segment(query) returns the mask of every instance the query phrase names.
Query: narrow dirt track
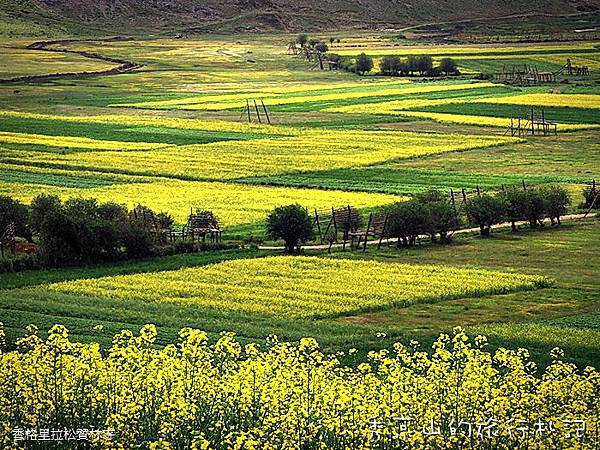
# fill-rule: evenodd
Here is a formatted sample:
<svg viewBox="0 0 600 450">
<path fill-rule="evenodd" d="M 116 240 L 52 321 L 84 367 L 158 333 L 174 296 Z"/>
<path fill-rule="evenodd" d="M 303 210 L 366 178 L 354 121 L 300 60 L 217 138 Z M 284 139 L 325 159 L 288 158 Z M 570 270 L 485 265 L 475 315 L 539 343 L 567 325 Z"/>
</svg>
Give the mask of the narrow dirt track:
<svg viewBox="0 0 600 450">
<path fill-rule="evenodd" d="M 574 214 L 562 216 L 561 221 L 579 220 L 588 217 L 595 217 L 597 213 L 593 213 L 589 214 Z M 301 248 L 305 250 L 329 250 L 329 244 L 318 245 L 302 246 Z M 478 226 L 473 228 L 468 228 L 457 230 L 452 234 L 463 234 L 479 232 Z M 284 250 L 284 246 L 259 246 L 259 250 Z M 505 222 L 491 227 L 494 229 L 507 228 L 511 227 L 511 222 Z M 396 239 L 384 239 L 381 244 L 396 242 Z M 330 248 L 341 248 L 345 245 L 342 243 L 336 243 Z M 371 245 L 378 244 L 379 240 L 374 240 L 370 241 L 367 241 L 367 245 Z M 516 222 L 517 226 L 525 225 L 529 222 L 524 221 Z M 422 235 L 418 238 L 428 238 L 428 235 Z M 347 242 L 346 246 L 348 246 Z"/>
<path fill-rule="evenodd" d="M 24 76 L 7 79 L 0 79 L 0 84 L 25 83 L 47 82 L 58 79 L 71 78 L 81 78 L 94 76 L 115 75 L 129 72 L 140 68 L 144 65 L 130 61 L 108 57 L 102 55 L 97 53 L 64 49 L 53 48 L 52 45 L 63 44 L 67 44 L 83 42 L 106 42 L 125 41 L 129 38 L 115 37 L 114 38 L 94 39 L 71 39 L 44 41 L 34 42 L 23 49 L 27 50 L 42 51 L 70 54 L 76 54 L 89 59 L 97 60 L 115 64 L 115 67 L 108 69 L 96 71 L 72 72 Z"/>
</svg>

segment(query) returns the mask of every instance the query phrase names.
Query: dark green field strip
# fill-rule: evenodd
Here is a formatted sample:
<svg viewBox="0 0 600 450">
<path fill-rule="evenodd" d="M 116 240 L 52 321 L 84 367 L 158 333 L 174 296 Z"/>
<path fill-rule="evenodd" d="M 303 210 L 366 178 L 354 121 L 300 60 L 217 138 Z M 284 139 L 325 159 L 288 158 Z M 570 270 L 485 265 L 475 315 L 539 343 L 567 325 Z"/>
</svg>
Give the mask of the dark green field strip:
<svg viewBox="0 0 600 450">
<path fill-rule="evenodd" d="M 330 350 L 353 347 L 363 348 L 374 340 L 379 327 L 361 327 L 329 321 L 293 320 L 200 308 L 193 304 L 163 302 L 160 298 L 153 302 L 144 302 L 136 299 L 120 300 L 96 297 L 78 296 L 45 292 L 41 290 L 20 289 L 0 292 L 0 317 L 10 332 L 8 337 L 23 335 L 23 328 L 32 322 L 41 330 L 48 330 L 54 323 L 60 323 L 73 330 L 76 338 L 86 341 L 98 340 L 106 345 L 110 342 L 114 333 L 123 328 L 137 330 L 146 323 L 156 324 L 161 334 L 159 343 L 165 344 L 174 340 L 180 328 L 189 326 L 207 331 L 215 338 L 221 331 L 233 331 L 244 340 L 263 341 L 270 335 L 277 335 L 281 340 L 294 341 L 307 336 L 315 336 Z M 92 329 L 99 323 L 107 328 L 102 335 Z"/>
<path fill-rule="evenodd" d="M 0 181 L 10 183 L 43 185 L 61 187 L 85 189 L 108 186 L 125 183 L 133 183 L 138 181 L 132 178 L 128 179 L 105 176 L 100 174 L 91 176 L 78 175 L 77 173 L 40 173 L 15 169 L 0 168 Z"/>
<path fill-rule="evenodd" d="M 541 324 L 550 325 L 561 327 L 573 328 L 590 329 L 600 331 L 600 312 L 594 312 L 596 313 L 580 314 L 551 319 L 545 319 L 537 322 Z"/>
<path fill-rule="evenodd" d="M 52 136 L 68 136 L 83 137 L 101 140 L 107 140 L 129 142 L 142 142 L 172 144 L 180 145 L 199 144 L 229 140 L 241 140 L 254 139 L 260 137 L 264 138 L 277 136 L 249 133 L 225 132 L 154 127 L 134 127 L 118 124 L 85 123 L 71 122 L 56 120 L 38 119 L 11 117 L 2 117 L 0 121 L 0 131 L 35 134 L 40 134 Z"/>
<path fill-rule="evenodd" d="M 376 192 L 395 194 L 411 194 L 421 192 L 430 189 L 453 190 L 458 193 L 463 188 L 469 191 L 475 190 L 478 186 L 483 190 L 490 190 L 497 189 L 503 186 L 520 185 L 523 180 L 528 184 L 538 184 L 556 182 L 565 182 L 576 183 L 589 181 L 578 177 L 499 175 L 442 171 L 433 171 L 374 166 L 370 167 L 344 169 L 296 174 L 249 178 L 242 179 L 236 181 L 251 184 L 256 184 L 326 189 L 338 189 L 355 191 Z"/>
<path fill-rule="evenodd" d="M 531 106 L 523 105 L 500 104 L 488 103 L 457 103 L 437 106 L 412 108 L 416 111 L 470 115 L 512 118 L 527 118 L 531 113 Z M 575 104 L 574 107 L 534 107 L 534 110 L 539 113 L 543 109 L 545 113 L 546 120 L 551 122 L 570 123 L 593 124 L 600 124 L 600 111 L 596 109 L 591 109 L 577 108 Z"/>
<path fill-rule="evenodd" d="M 271 252 L 263 251 L 239 250 L 215 251 L 174 255 L 138 260 L 134 260 L 80 267 L 71 267 L 42 270 L 34 270 L 15 272 L 0 273 L 0 291 L 14 289 L 43 284 L 80 279 L 98 278 L 106 276 L 121 275 L 169 270 L 174 270 L 187 267 L 194 267 L 234 259 L 253 258 L 267 256 Z"/>
</svg>

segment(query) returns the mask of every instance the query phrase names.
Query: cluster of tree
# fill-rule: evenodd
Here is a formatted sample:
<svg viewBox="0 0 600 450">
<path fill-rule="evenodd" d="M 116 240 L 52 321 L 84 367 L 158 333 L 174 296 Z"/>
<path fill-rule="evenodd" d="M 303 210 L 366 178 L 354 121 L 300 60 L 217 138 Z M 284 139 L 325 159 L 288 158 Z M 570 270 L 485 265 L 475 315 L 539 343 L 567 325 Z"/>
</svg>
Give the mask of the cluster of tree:
<svg viewBox="0 0 600 450">
<path fill-rule="evenodd" d="M 433 67 L 433 60 L 430 55 L 414 56 L 410 56 L 405 59 L 393 55 L 389 55 L 382 58 L 380 65 L 380 74 L 388 76 L 428 76 L 432 77 L 446 75 L 456 75 L 460 74 L 457 64 L 452 58 L 443 58 L 438 66 Z M 373 69 L 374 65 L 373 59 L 364 53 L 359 54 L 355 59 L 330 53 L 327 56 L 330 61 L 336 61 L 341 69 L 363 75 L 367 74 Z"/>
<path fill-rule="evenodd" d="M 428 235 L 433 242 L 445 243 L 449 241 L 452 232 L 460 228 L 462 221 L 457 209 L 451 204 L 447 195 L 440 191 L 432 190 L 415 195 L 411 200 L 395 203 L 387 209 L 388 218 L 384 237 L 397 239 L 399 246 L 410 246 L 415 245 L 419 236 Z"/>
<path fill-rule="evenodd" d="M 405 59 L 393 55 L 389 55 L 383 57 L 380 63 L 380 70 L 381 74 L 389 76 L 413 76 L 417 74 L 420 76 L 427 76 L 456 75 L 460 73 L 456 62 L 450 58 L 443 58 L 438 66 L 434 67 L 432 57 L 428 55 L 423 55 L 417 56 L 413 55 L 409 56 Z"/>
<path fill-rule="evenodd" d="M 525 189 L 508 189 L 494 196 L 486 194 L 476 197 L 466 203 L 466 216 L 472 224 L 479 226 L 481 236 L 489 236 L 492 226 L 506 221 L 510 222 L 513 230 L 517 229 L 516 222 L 523 221 L 528 222 L 531 228 L 542 226 L 545 218 L 549 218 L 552 225 L 561 225 L 560 217 L 566 213 L 571 203 L 571 199 L 568 193 L 561 185 L 550 185 Z"/>
<path fill-rule="evenodd" d="M 325 53 L 329 50 L 329 46 L 324 42 L 318 39 L 314 38 L 310 38 L 310 40 L 306 34 L 301 34 L 296 38 L 296 43 L 303 47 L 308 47 L 316 51 L 321 53 Z M 330 44 L 333 44 L 335 41 L 334 37 L 329 39 Z"/>
<path fill-rule="evenodd" d="M 399 247 L 414 246 L 420 236 L 429 236 L 432 242 L 445 243 L 449 242 L 454 231 L 468 224 L 480 227 L 481 236 L 486 237 L 490 235 L 492 226 L 507 221 L 512 223 L 512 229 L 517 230 L 517 222 L 526 221 L 533 228 L 542 226 L 545 218 L 549 218 L 553 225 L 560 225 L 560 217 L 566 213 L 571 203 L 570 194 L 560 185 L 549 185 L 524 189 L 507 189 L 495 195 L 483 194 L 469 199 L 466 204 L 460 206 L 452 204 L 447 194 L 438 190 L 431 190 L 417 194 L 410 200 L 395 203 L 386 208 L 387 220 L 384 237 L 397 240 Z M 284 240 L 286 253 L 295 253 L 300 243 L 304 243 L 313 239 L 314 234 L 312 221 L 306 209 L 299 205 L 294 204 L 275 208 L 267 218 L 266 227 L 267 237 L 274 240 Z"/>
<path fill-rule="evenodd" d="M 468 200 L 465 206 L 457 207 L 451 204 L 447 195 L 442 192 L 434 190 L 418 194 L 411 200 L 394 204 L 388 210 L 388 223 L 386 229 L 386 238 L 398 238 L 398 245 L 409 246 L 415 244 L 419 236 L 430 235 L 432 242 L 447 243 L 452 232 L 467 223 L 479 227 L 481 236 L 485 237 L 490 235 L 492 226 L 506 221 L 510 222 L 513 230 L 517 230 L 517 222 L 526 221 L 533 228 L 542 226 L 545 218 L 549 218 L 552 225 L 560 225 L 560 217 L 566 213 L 571 203 L 570 194 L 560 185 L 549 185 L 535 188 L 521 189 L 507 189 L 495 195 L 485 194 L 479 195 Z"/>
<path fill-rule="evenodd" d="M 40 257 L 46 265 L 58 265 L 66 263 L 84 263 L 150 256 L 161 244 L 156 233 L 140 218 L 130 212 L 125 206 L 114 203 L 100 203 L 95 199 L 72 198 L 63 202 L 56 195 L 41 195 L 33 199 L 29 207 L 5 196 L 0 196 L 0 229 L 4 229 L 11 221 L 15 224 L 16 234 L 31 241 L 35 236 L 41 250 Z M 154 215 L 160 227 L 170 227 L 174 221 L 166 212 Z"/>
</svg>

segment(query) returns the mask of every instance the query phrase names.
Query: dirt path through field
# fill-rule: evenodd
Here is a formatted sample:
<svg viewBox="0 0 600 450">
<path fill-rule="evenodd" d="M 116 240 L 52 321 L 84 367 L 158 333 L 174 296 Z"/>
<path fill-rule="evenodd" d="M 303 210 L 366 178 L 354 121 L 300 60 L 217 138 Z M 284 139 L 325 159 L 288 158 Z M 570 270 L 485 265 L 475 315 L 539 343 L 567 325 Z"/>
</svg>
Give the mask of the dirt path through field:
<svg viewBox="0 0 600 450">
<path fill-rule="evenodd" d="M 0 84 L 42 82 L 66 78 L 80 78 L 93 76 L 114 75 L 125 73 L 143 67 L 143 65 L 130 61 L 108 57 L 96 53 L 59 48 L 54 48 L 53 45 L 86 42 L 105 42 L 124 41 L 129 39 L 121 37 L 113 37 L 115 38 L 93 39 L 71 39 L 44 41 L 34 42 L 23 49 L 28 50 L 43 51 L 69 54 L 76 54 L 85 58 L 102 61 L 117 65 L 109 69 L 96 71 L 70 72 L 24 76 L 6 79 L 0 79 Z"/>
</svg>

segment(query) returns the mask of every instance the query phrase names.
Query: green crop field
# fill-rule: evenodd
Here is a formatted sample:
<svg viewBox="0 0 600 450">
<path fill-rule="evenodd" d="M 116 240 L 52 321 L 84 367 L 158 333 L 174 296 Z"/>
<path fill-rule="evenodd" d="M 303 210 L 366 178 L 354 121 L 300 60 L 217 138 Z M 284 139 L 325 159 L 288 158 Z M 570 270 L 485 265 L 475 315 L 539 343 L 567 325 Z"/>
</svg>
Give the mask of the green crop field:
<svg viewBox="0 0 600 450">
<path fill-rule="evenodd" d="M 85 16 L 68 15 L 50 2 L 5 2 L 8 12 L 0 12 L 0 236 L 6 241 L 0 259 L 0 447 L 14 448 L 4 433 L 13 426 L 23 392 L 25 426 L 39 426 L 33 417 L 49 409 L 50 426 L 84 426 L 64 421 L 71 404 L 81 420 L 97 409 L 99 419 L 89 423 L 118 428 L 142 449 L 383 448 L 355 437 L 369 434 L 363 423 L 380 407 L 346 407 L 356 401 L 391 405 L 385 414 L 403 416 L 422 403 L 428 418 L 443 410 L 448 423 L 458 414 L 547 418 L 596 417 L 600 345 L 599 218 L 593 200 L 600 177 L 600 43 L 584 28 L 598 25 L 588 14 L 565 17 L 563 30 L 555 17 L 513 17 L 500 21 L 455 22 L 406 27 L 400 30 L 315 32 L 307 35 L 330 47 L 311 60 L 294 53 L 290 33 L 195 33 L 194 14 L 184 33 L 145 27 L 145 15 L 159 6 L 138 5 L 130 9 L 132 37 L 104 37 L 108 16 L 120 20 L 121 2 L 101 2 Z M 390 56 L 430 61 L 433 67 L 392 77 L 383 69 Z M 306 232 L 297 256 L 282 232 L 273 232 L 276 213 Z M 485 202 L 502 209 L 488 237 L 477 206 Z M 506 80 L 520 70 L 547 77 L 544 82 Z M 305 444 L 288 425 L 295 421 L 299 429 L 320 436 Z M 277 15 L 248 16 L 247 31 Z M 373 59 L 373 68 L 357 74 L 362 52 Z M 545 134 L 529 124 L 532 114 L 550 124 Z M 458 72 L 433 69 L 448 57 L 456 63 Z M 444 448 L 482 448 L 459 438 Z M 525 385 L 529 388 L 527 406 L 513 404 Z M 443 448 L 417 441 L 393 448 Z M 59 393 L 57 369 L 72 388 Z M 568 74 L 567 62 L 589 69 L 577 74 Z M 551 202 L 564 200 L 566 207 L 553 215 Z M 210 221 L 210 231 L 192 231 L 202 221 Z M 491 406 L 485 399 L 498 392 L 504 396 Z M 543 408 L 565 404 L 560 416 Z M 544 210 L 540 217 L 511 209 L 517 209 Z M 461 405 L 456 411 L 446 404 L 455 395 Z M 484 448 L 513 449 L 509 441 Z M 236 28 L 241 15 L 219 29 Z M 275 208 L 298 204 L 291 214 Z M 526 448 L 577 448 L 571 447 L 532 445 Z M 424 398 L 412 396 L 416 385 Z"/>
<path fill-rule="evenodd" d="M 275 206 L 297 201 L 311 211 L 352 204 L 367 212 L 431 189 L 495 192 L 505 186 L 563 184 L 573 196 L 572 212 L 581 204 L 580 190 L 598 176 L 598 134 L 593 127 L 599 124 L 596 111 L 599 106 L 595 74 L 558 86 L 521 87 L 474 79 L 470 71 L 488 72 L 502 65 L 518 65 L 526 61 L 540 64 L 540 70 L 558 66 L 568 57 L 597 68 L 595 43 L 516 45 L 487 45 L 438 47 L 395 45 L 385 37 L 343 35 L 330 51 L 349 56 L 365 51 L 373 56 L 429 54 L 436 58 L 455 57 L 467 75 L 441 81 L 354 75 L 348 72 L 312 70 L 305 61 L 286 52 L 287 36 L 275 35 L 216 36 L 177 40 L 167 38 L 114 41 L 83 41 L 57 44 L 53 48 L 92 52 L 144 65 L 136 70 L 116 76 L 70 77 L 28 83 L 0 85 L 0 193 L 27 202 L 40 193 L 54 193 L 63 198 L 89 197 L 133 205 L 140 203 L 171 214 L 179 225 L 184 225 L 190 206 L 212 210 L 220 217 L 227 233 L 237 239 L 264 239 L 263 218 Z M 228 316 L 207 305 L 170 316 L 169 301 L 146 305 L 130 317 L 121 315 L 117 302 L 136 302 L 136 298 L 116 299 L 96 292 L 99 302 L 64 291 L 42 288 L 44 280 L 78 279 L 78 269 L 60 270 L 2 274 L 4 323 L 15 337 L 28 321 L 49 325 L 62 318 L 75 328 L 75 335 L 92 340 L 86 327 L 99 320 L 112 331 L 150 321 L 172 330 L 188 322 L 211 331 L 230 329 L 250 339 L 259 339 L 267 328 L 290 338 L 299 338 L 309 327 L 272 314 L 256 319 L 262 326 L 244 324 L 247 309 L 230 306 Z M 102 69 L 109 63 L 70 54 L 25 50 L 26 40 L 4 40 L 9 70 L 0 78 Z M 480 124 L 471 117 L 495 120 L 526 117 L 532 108 L 544 108 L 548 119 L 558 123 L 558 136 L 511 138 L 498 123 Z M 302 319 L 321 323 L 319 337 L 334 347 L 346 333 L 368 347 L 371 332 L 356 313 L 353 319 Z M 469 259 L 460 263 L 493 271 L 506 266 L 513 239 L 493 263 L 481 261 L 477 255 L 490 245 L 500 252 L 500 241 L 481 242 L 474 238 L 461 238 L 461 243 L 444 249 L 450 255 L 464 253 L 462 248 L 474 249 Z M 519 291 L 499 297 L 484 295 L 489 301 L 464 297 L 464 305 L 498 302 L 499 311 L 506 296 L 525 302 L 540 294 L 540 321 L 549 314 L 552 294 Z M 444 300 L 433 305 L 402 306 L 405 315 L 413 308 L 432 309 L 433 325 L 426 333 L 414 327 L 415 337 L 429 339 L 434 332 L 449 328 L 438 311 L 458 300 Z M 183 255 L 154 260 L 151 272 L 196 265 L 196 257 Z M 475 328 L 484 323 L 490 334 L 507 337 L 510 328 L 487 325 L 507 320 L 498 312 L 479 323 L 473 316 L 464 321 Z M 93 274 L 145 273 L 149 270 L 143 263 L 90 269 Z M 558 240 L 590 235 L 593 223 L 551 232 Z M 436 248 L 417 253 L 431 264 L 446 264 Z M 436 118 L 403 115 L 439 113 L 459 118 L 453 123 L 439 123 Z M 536 233 L 524 241 L 530 252 L 546 234 Z M 406 257 L 405 251 L 383 251 L 382 259 Z M 368 326 L 390 327 L 388 320 L 373 321 L 369 312 Z M 592 362 L 596 356 L 585 356 L 578 349 L 573 360 Z M 510 266 L 529 274 L 528 265 L 512 262 Z M 561 310 L 563 315 L 581 313 L 574 305 Z M 588 309 L 597 304 L 597 292 L 590 294 Z M 395 324 L 391 329 L 407 332 L 409 328 Z M 552 345 L 540 345 L 539 358 Z M 66 304 L 73 306 L 73 314 L 66 314 Z M 388 317 L 390 312 L 379 311 L 377 317 Z M 576 253 L 568 244 L 561 251 Z M 558 292 L 554 286 L 539 292 Z M 515 342 L 524 342 L 523 330 Z M 215 262 L 226 257 L 216 253 Z M 509 319 L 523 321 L 526 315 Z"/>
</svg>

